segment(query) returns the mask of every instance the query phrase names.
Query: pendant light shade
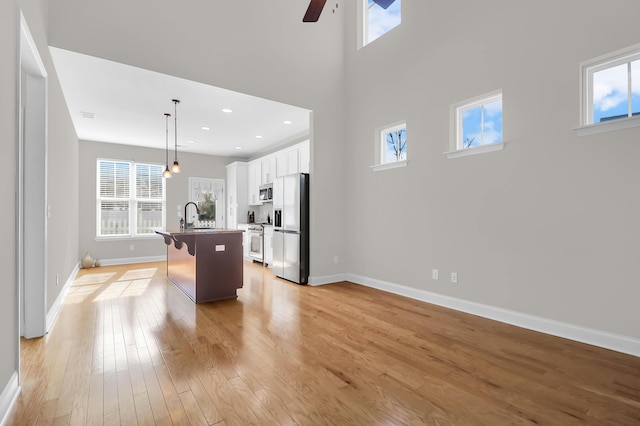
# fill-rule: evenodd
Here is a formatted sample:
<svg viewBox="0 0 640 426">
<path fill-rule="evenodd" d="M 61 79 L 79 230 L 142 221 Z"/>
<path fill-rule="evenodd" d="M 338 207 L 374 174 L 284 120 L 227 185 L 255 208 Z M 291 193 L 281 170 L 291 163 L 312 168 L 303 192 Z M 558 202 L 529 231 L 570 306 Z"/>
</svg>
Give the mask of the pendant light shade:
<svg viewBox="0 0 640 426">
<path fill-rule="evenodd" d="M 173 164 L 171 168 L 171 172 L 176 173 L 181 173 L 181 167 L 178 160 L 177 147 L 177 110 L 177 105 L 180 101 L 176 99 L 173 99 L 174 105 L 174 124 L 175 122 L 174 128 L 175 132 L 174 141 L 174 159 Z"/>
<path fill-rule="evenodd" d="M 169 168 L 168 155 L 168 120 L 170 116 L 170 114 L 169 113 L 165 113 L 166 129 L 166 151 L 165 149 L 166 156 L 166 166 L 162 176 L 165 178 L 171 178 L 172 176 L 171 172 Z"/>
</svg>

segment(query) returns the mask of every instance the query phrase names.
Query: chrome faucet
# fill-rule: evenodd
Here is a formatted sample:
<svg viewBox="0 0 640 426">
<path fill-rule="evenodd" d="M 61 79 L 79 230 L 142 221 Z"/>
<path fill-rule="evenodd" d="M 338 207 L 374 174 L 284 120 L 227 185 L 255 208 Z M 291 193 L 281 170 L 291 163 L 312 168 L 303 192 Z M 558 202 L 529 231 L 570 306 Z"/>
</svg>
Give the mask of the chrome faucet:
<svg viewBox="0 0 640 426">
<path fill-rule="evenodd" d="M 184 210 L 185 228 L 193 227 L 193 221 L 190 225 L 187 221 L 187 209 L 188 205 L 193 204 L 196 209 L 198 215 L 199 213 L 199 209 L 196 203 L 194 202 L 189 202 L 185 204 Z"/>
</svg>

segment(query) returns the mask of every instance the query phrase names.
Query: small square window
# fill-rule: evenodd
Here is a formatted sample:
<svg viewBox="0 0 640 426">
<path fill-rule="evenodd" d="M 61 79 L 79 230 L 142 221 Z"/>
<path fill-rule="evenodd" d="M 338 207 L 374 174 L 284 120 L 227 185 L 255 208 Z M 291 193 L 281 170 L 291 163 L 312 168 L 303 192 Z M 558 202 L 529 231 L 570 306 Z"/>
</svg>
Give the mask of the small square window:
<svg viewBox="0 0 640 426">
<path fill-rule="evenodd" d="M 382 163 L 389 163 L 401 161 L 405 161 L 407 159 L 406 132 L 406 125 L 402 123 L 402 125 L 387 129 L 385 129 L 381 132 L 382 148 Z"/>
<path fill-rule="evenodd" d="M 584 62 L 580 65 L 581 79 L 580 127 L 575 129 L 578 135 L 585 135 L 640 126 L 640 45 L 636 45 Z"/>
<path fill-rule="evenodd" d="M 588 101 L 586 121 L 584 124 L 592 124 L 640 115 L 640 51 L 636 54 L 622 59 L 623 63 L 617 63 L 588 67 L 586 70 L 587 78 L 590 82 L 586 88 L 588 92 L 586 97 Z"/>
<path fill-rule="evenodd" d="M 451 153 L 468 150 L 474 153 L 491 151 L 502 148 L 503 135 L 502 126 L 502 93 L 498 91 L 456 104 L 452 108 L 452 130 Z"/>
<path fill-rule="evenodd" d="M 384 169 L 407 166 L 407 130 L 406 122 L 401 122 L 380 128 L 376 132 L 376 136 L 375 165 L 373 167 L 375 171 Z"/>
</svg>

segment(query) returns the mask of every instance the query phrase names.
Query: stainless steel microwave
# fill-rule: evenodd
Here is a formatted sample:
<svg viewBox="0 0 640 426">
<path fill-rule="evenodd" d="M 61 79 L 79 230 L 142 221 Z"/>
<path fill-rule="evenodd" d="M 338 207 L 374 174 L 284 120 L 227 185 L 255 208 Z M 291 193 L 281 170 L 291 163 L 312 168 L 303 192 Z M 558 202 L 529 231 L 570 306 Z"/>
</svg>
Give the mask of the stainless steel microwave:
<svg viewBox="0 0 640 426">
<path fill-rule="evenodd" d="M 269 184 L 261 185 L 259 188 L 259 200 L 262 202 L 272 202 L 273 200 L 273 185 L 274 184 L 270 183 Z"/>
</svg>

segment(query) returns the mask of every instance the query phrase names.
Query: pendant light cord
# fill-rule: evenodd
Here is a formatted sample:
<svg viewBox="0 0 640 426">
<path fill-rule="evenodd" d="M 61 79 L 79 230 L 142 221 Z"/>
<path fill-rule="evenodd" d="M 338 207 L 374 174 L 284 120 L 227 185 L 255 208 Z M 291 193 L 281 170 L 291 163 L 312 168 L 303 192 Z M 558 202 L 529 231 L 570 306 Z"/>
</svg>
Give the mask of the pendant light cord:
<svg viewBox="0 0 640 426">
<path fill-rule="evenodd" d="M 166 157 L 165 155 L 166 162 L 165 169 L 162 175 L 165 178 L 171 178 L 171 172 L 168 165 L 168 120 L 170 116 L 170 114 L 169 113 L 165 113 L 165 126 L 166 140 L 165 151 Z"/>
<path fill-rule="evenodd" d="M 166 123 L 166 151 L 165 149 L 166 155 L 166 166 L 168 169 L 168 120 L 170 116 L 170 114 L 169 113 L 165 113 Z"/>
<path fill-rule="evenodd" d="M 174 105 L 174 115 L 175 123 L 174 128 L 175 132 L 174 141 L 174 160 L 170 170 L 174 173 L 181 173 L 181 167 L 179 163 L 177 152 L 177 139 L 178 135 L 177 128 L 177 105 L 180 101 L 177 99 L 173 99 Z"/>
<path fill-rule="evenodd" d="M 175 145 L 174 146 L 174 157 L 176 161 L 178 160 L 177 153 L 177 105 L 180 101 L 176 99 L 173 99 L 174 105 L 174 129 L 175 133 L 174 140 Z"/>
</svg>

